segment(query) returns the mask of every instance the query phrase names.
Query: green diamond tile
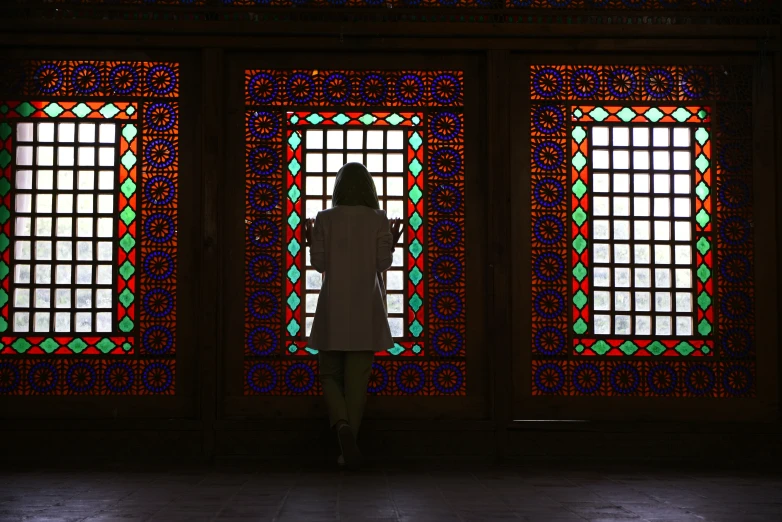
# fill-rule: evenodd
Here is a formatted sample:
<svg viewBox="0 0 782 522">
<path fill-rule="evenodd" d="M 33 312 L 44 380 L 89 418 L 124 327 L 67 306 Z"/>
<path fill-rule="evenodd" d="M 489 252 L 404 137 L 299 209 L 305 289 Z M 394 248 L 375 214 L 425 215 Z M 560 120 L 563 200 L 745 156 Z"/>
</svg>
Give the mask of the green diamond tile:
<svg viewBox="0 0 782 522">
<path fill-rule="evenodd" d="M 573 241 L 573 246 L 577 253 L 581 254 L 585 250 L 587 246 L 587 242 L 583 236 L 580 233 Z"/>
<path fill-rule="evenodd" d="M 11 345 L 14 350 L 18 353 L 25 353 L 32 345 L 26 339 L 22 338 L 17 338 Z"/>
<path fill-rule="evenodd" d="M 286 328 L 286 329 L 291 336 L 296 336 L 298 333 L 300 329 L 300 325 L 299 324 L 295 319 L 291 319 Z"/>
<path fill-rule="evenodd" d="M 694 352 L 695 348 L 691 345 L 685 341 L 684 341 L 676 345 L 674 349 L 678 353 L 683 356 L 687 356 Z"/>
<path fill-rule="evenodd" d="M 135 272 L 135 268 L 132 263 L 126 260 L 119 268 L 119 272 L 123 279 L 127 281 Z"/>
<path fill-rule="evenodd" d="M 705 209 L 701 209 L 695 216 L 697 224 L 698 223 L 702 229 L 708 224 L 710 220 L 710 216 Z"/>
<path fill-rule="evenodd" d="M 709 116 L 709 113 L 703 108 L 699 110 L 697 114 L 699 118 L 699 119 L 704 120 Z"/>
<path fill-rule="evenodd" d="M 40 348 L 49 355 L 55 351 L 60 348 L 60 343 L 51 338 L 46 338 L 43 342 L 39 343 Z"/>
<path fill-rule="evenodd" d="M 663 344 L 658 341 L 655 341 L 647 346 L 646 350 L 653 354 L 653 355 L 658 356 L 665 352 L 667 348 Z"/>
<path fill-rule="evenodd" d="M 387 352 L 391 354 L 392 355 L 397 356 L 404 352 L 405 351 L 404 347 L 395 342 L 394 346 L 388 349 Z"/>
<path fill-rule="evenodd" d="M 6 320 L 1 315 L 0 317 L 0 332 L 4 332 L 7 331 L 8 327 L 8 324 Z"/>
<path fill-rule="evenodd" d="M 137 160 L 135 155 L 129 150 L 119 159 L 124 168 L 129 171 L 135 165 Z"/>
<path fill-rule="evenodd" d="M 422 351 L 422 347 L 418 344 L 414 344 L 411 349 L 413 353 L 418 354 L 420 354 Z"/>
<path fill-rule="evenodd" d="M 295 257 L 299 252 L 301 247 L 298 241 L 294 238 L 289 243 L 287 249 L 291 255 Z"/>
<path fill-rule="evenodd" d="M 290 215 L 287 221 L 287 222 L 291 228 L 291 229 L 295 230 L 301 222 L 301 219 L 296 211 L 293 211 Z"/>
<path fill-rule="evenodd" d="M 423 248 L 420 242 L 416 239 L 409 245 L 409 250 L 413 257 L 417 259 L 421 254 L 423 250 Z"/>
<path fill-rule="evenodd" d="M 370 114 L 367 113 L 358 118 L 359 121 L 365 125 L 370 125 L 374 123 L 377 119 L 374 115 Z"/>
<path fill-rule="evenodd" d="M 128 106 L 125 111 L 127 115 L 133 115 L 136 111 L 136 107 L 132 104 Z"/>
<path fill-rule="evenodd" d="M 572 163 L 579 173 L 587 163 L 586 157 L 579 151 L 573 156 Z"/>
<path fill-rule="evenodd" d="M 7 222 L 10 217 L 10 212 L 6 205 L 0 205 L 0 223 L 4 224 L 5 223 Z"/>
<path fill-rule="evenodd" d="M 606 342 L 602 340 L 599 340 L 591 346 L 592 350 L 599 355 L 604 355 L 611 350 L 611 346 Z"/>
<path fill-rule="evenodd" d="M 695 188 L 695 192 L 699 199 L 703 201 L 709 195 L 710 191 L 709 186 L 705 182 L 701 181 Z"/>
<path fill-rule="evenodd" d="M 95 345 L 101 352 L 105 354 L 110 352 L 116 348 L 116 344 L 107 338 L 103 338 Z"/>
<path fill-rule="evenodd" d="M 6 150 L 0 150 L 0 168 L 5 168 L 9 164 L 11 160 L 11 156 L 9 152 Z"/>
<path fill-rule="evenodd" d="M 588 326 L 586 322 L 581 318 L 580 318 L 574 323 L 573 328 L 574 332 L 580 335 L 584 334 L 588 329 Z"/>
<path fill-rule="evenodd" d="M 288 352 L 292 354 L 294 354 L 298 352 L 298 346 L 294 344 L 290 344 L 287 349 Z"/>
<path fill-rule="evenodd" d="M 580 261 L 574 268 L 572 272 L 574 277 L 580 282 L 588 275 L 588 271 L 584 265 Z"/>
<path fill-rule="evenodd" d="M 9 109 L 8 105 L 4 104 L 0 105 L 0 114 L 7 114 L 9 110 Z"/>
<path fill-rule="evenodd" d="M 296 177 L 301 169 L 301 165 L 300 164 L 296 158 L 293 158 L 289 163 L 288 165 L 288 169 L 294 178 L 295 177 Z"/>
<path fill-rule="evenodd" d="M 288 297 L 287 301 L 286 301 L 288 305 L 291 310 L 296 310 L 299 306 L 301 302 L 300 298 L 296 292 L 292 292 Z"/>
<path fill-rule="evenodd" d="M 299 270 L 296 265 L 292 265 L 287 274 L 288 279 L 295 285 L 300 278 L 301 274 Z"/>
<path fill-rule="evenodd" d="M 628 340 L 619 345 L 619 349 L 626 355 L 632 355 L 636 353 L 639 349 L 638 345 L 633 342 Z"/>
<path fill-rule="evenodd" d="M 706 265 L 702 263 L 699 267 L 696 273 L 701 282 L 704 283 L 710 279 L 711 275 L 711 271 Z"/>
<path fill-rule="evenodd" d="M 588 300 L 587 296 L 583 291 L 579 290 L 573 297 L 573 302 L 578 309 L 581 310 L 587 304 Z"/>
<path fill-rule="evenodd" d="M 581 118 L 583 116 L 583 112 L 579 109 L 575 109 L 573 112 L 573 116 L 577 119 Z"/>
<path fill-rule="evenodd" d="M 300 132 L 296 131 L 292 133 L 288 139 L 288 144 L 290 145 L 291 149 L 295 151 L 299 146 L 301 142 Z"/>
<path fill-rule="evenodd" d="M 710 249 L 711 247 L 710 243 L 705 237 L 701 237 L 696 243 L 696 247 L 701 254 L 701 255 L 705 255 Z"/>
<path fill-rule="evenodd" d="M 101 115 L 108 119 L 112 118 L 117 115 L 120 111 L 114 104 L 108 103 L 102 107 L 99 111 Z"/>
<path fill-rule="evenodd" d="M 624 122 L 628 122 L 633 120 L 637 115 L 630 107 L 625 107 L 615 114 L 621 120 Z"/>
<path fill-rule="evenodd" d="M 127 287 L 119 294 L 118 298 L 120 302 L 126 309 L 134 302 L 135 298 L 134 294 Z"/>
<path fill-rule="evenodd" d="M 0 308 L 2 308 L 8 301 L 8 296 L 7 292 L 3 289 L 0 289 Z"/>
<path fill-rule="evenodd" d="M 408 170 L 412 173 L 414 177 L 418 177 L 423 168 L 421 164 L 416 157 L 410 163 L 408 167 Z"/>
<path fill-rule="evenodd" d="M 8 237 L 5 233 L 0 233 L 0 252 L 2 252 L 6 250 L 10 243 L 10 241 Z"/>
<path fill-rule="evenodd" d="M 122 350 L 126 352 L 131 352 L 133 347 L 133 345 L 129 342 L 124 342 L 122 345 Z"/>
<path fill-rule="evenodd" d="M 655 107 L 652 107 L 645 112 L 644 115 L 648 120 L 655 123 L 664 117 L 664 113 Z"/>
<path fill-rule="evenodd" d="M 413 284 L 417 286 L 423 278 L 423 274 L 421 272 L 418 267 L 414 267 L 409 273 L 409 277 Z"/>
<path fill-rule="evenodd" d="M 584 210 L 579 206 L 572 214 L 573 220 L 579 227 L 586 221 L 588 216 Z"/>
<path fill-rule="evenodd" d="M 126 206 L 124 210 L 120 213 L 120 217 L 123 222 L 128 225 L 135 220 L 136 214 L 130 206 Z"/>
<path fill-rule="evenodd" d="M 92 110 L 89 106 L 84 103 L 80 103 L 71 110 L 77 117 L 83 118 L 90 114 Z"/>
<path fill-rule="evenodd" d="M 137 187 L 136 183 L 132 179 L 128 178 L 122 183 L 120 189 L 124 196 L 129 199 L 136 191 Z"/>
<path fill-rule="evenodd" d="M 576 345 L 575 350 L 578 354 L 583 353 L 586 348 L 585 347 L 583 344 L 580 343 Z"/>
<path fill-rule="evenodd" d="M 130 318 L 126 316 L 120 321 L 119 326 L 120 331 L 127 333 L 132 331 L 134 327 L 134 323 L 133 322 Z"/>
<path fill-rule="evenodd" d="M 314 125 L 320 124 L 324 119 L 323 117 L 316 113 L 312 113 L 306 117 L 305 120 L 310 123 Z"/>
<path fill-rule="evenodd" d="M 64 110 L 58 103 L 54 102 L 46 106 L 43 110 L 44 113 L 51 117 L 55 118 L 64 112 Z"/>
<path fill-rule="evenodd" d="M 343 125 L 347 123 L 351 120 L 351 118 L 343 113 L 340 113 L 332 118 L 332 122 L 333 121 L 338 125 Z"/>
<path fill-rule="evenodd" d="M 419 187 L 416 184 L 411 190 L 410 188 L 409 194 L 408 194 L 411 201 L 415 204 L 419 203 L 418 202 L 421 198 L 423 194 Z"/>
<path fill-rule="evenodd" d="M 0 140 L 4 141 L 5 140 L 12 134 L 12 129 L 9 123 L 0 123 Z"/>
<path fill-rule="evenodd" d="M 409 142 L 413 149 L 417 151 L 419 149 L 423 142 L 421 137 L 419 133 L 418 132 L 414 132 L 412 136 L 410 137 Z"/>
<path fill-rule="evenodd" d="M 120 240 L 120 245 L 126 253 L 133 249 L 136 243 L 134 238 L 127 232 Z"/>
<path fill-rule="evenodd" d="M 121 133 L 123 137 L 127 143 L 131 143 L 137 134 L 137 129 L 135 125 L 131 124 L 127 124 L 123 126 Z"/>
<path fill-rule="evenodd" d="M 422 224 L 422 219 L 418 212 L 414 212 L 412 216 L 410 217 L 409 222 L 410 226 L 412 227 L 414 231 L 418 230 Z"/>
<path fill-rule="evenodd" d="M 671 115 L 673 118 L 682 123 L 688 120 L 692 115 L 688 110 L 683 107 L 678 107 Z"/>
<path fill-rule="evenodd" d="M 27 117 L 35 112 L 35 108 L 31 104 L 27 102 L 22 103 L 16 107 L 15 112 L 16 112 L 23 117 Z"/>
<path fill-rule="evenodd" d="M 704 173 L 708 168 L 710 164 L 709 159 L 702 153 L 696 158 L 695 165 L 699 172 Z"/>
<path fill-rule="evenodd" d="M 423 332 L 423 328 L 421 324 L 420 324 L 418 320 L 414 320 L 413 323 L 410 324 L 409 329 L 410 333 L 415 337 L 420 337 L 421 333 Z"/>
<path fill-rule="evenodd" d="M 602 121 L 610 115 L 610 114 L 601 107 L 596 107 L 588 113 L 591 118 L 598 122 Z"/>
<path fill-rule="evenodd" d="M 294 203 L 295 203 L 299 200 L 301 193 L 299 189 L 296 185 L 295 186 L 294 184 L 288 192 L 288 196 L 290 200 Z"/>
<path fill-rule="evenodd" d="M 389 123 L 390 125 L 395 126 L 405 121 L 403 117 L 398 114 L 394 113 L 385 118 L 385 121 Z"/>
<path fill-rule="evenodd" d="M 420 296 L 416 293 L 415 293 L 411 299 L 409 301 L 409 305 L 413 310 L 414 312 L 418 312 L 421 307 L 423 304 L 423 302 Z"/>
<path fill-rule="evenodd" d="M 587 134 L 583 127 L 579 126 L 576 126 L 573 130 L 571 134 L 573 138 L 576 142 L 580 144 L 584 139 L 587 135 Z"/>
<path fill-rule="evenodd" d="M 0 178 L 0 196 L 5 196 L 10 190 L 11 186 L 9 180 L 6 178 Z"/>
<path fill-rule="evenodd" d="M 708 354 L 712 351 L 710 349 L 706 344 L 702 345 L 701 350 L 702 353 L 707 355 Z"/>
<path fill-rule="evenodd" d="M 698 326 L 698 331 L 700 335 L 705 336 L 709 335 L 712 331 L 712 327 L 708 320 L 704 319 L 702 319 Z"/>
<path fill-rule="evenodd" d="M 705 311 L 712 303 L 712 299 L 706 291 L 702 291 L 697 300 L 698 304 L 701 309 Z"/>
<path fill-rule="evenodd" d="M 9 267 L 4 261 L 0 261 L 0 280 L 5 279 L 10 272 L 10 268 Z"/>
<path fill-rule="evenodd" d="M 74 338 L 67 346 L 75 353 L 80 353 L 89 346 L 83 340 L 79 338 Z"/>
<path fill-rule="evenodd" d="M 299 118 L 297 115 L 293 114 L 290 118 L 290 122 L 295 125 L 296 124 L 299 122 Z"/>
<path fill-rule="evenodd" d="M 421 121 L 421 120 L 418 115 L 414 115 L 411 119 L 411 120 L 414 125 L 418 125 Z"/>
<path fill-rule="evenodd" d="M 573 185 L 572 190 L 578 199 L 581 199 L 586 193 L 588 189 L 585 183 L 579 178 Z"/>
<path fill-rule="evenodd" d="M 706 128 L 698 128 L 694 134 L 696 140 L 702 147 L 709 139 L 710 135 Z"/>
</svg>

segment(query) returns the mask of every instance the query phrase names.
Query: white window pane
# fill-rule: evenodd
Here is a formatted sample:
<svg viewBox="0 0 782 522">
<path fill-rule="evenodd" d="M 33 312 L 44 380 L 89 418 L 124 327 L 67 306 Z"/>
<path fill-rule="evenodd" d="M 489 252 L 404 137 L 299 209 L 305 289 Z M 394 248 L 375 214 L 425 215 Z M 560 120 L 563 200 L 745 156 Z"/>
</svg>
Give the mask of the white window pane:
<svg viewBox="0 0 782 522">
<path fill-rule="evenodd" d="M 19 189 L 31 190 L 33 181 L 33 172 L 30 170 L 17 170 L 15 177 L 16 187 Z"/>
<path fill-rule="evenodd" d="M 49 217 L 40 217 L 36 219 L 36 236 L 42 236 L 47 237 L 52 235 L 52 224 L 53 220 Z"/>
<path fill-rule="evenodd" d="M 611 300 L 611 292 L 603 291 L 594 291 L 594 301 L 593 306 L 595 311 L 610 311 L 612 303 Z"/>
<path fill-rule="evenodd" d="M 649 264 L 651 261 L 651 257 L 650 253 L 651 249 L 649 244 L 634 244 L 634 260 L 636 264 Z"/>
<path fill-rule="evenodd" d="M 690 147 L 690 129 L 685 127 L 677 127 L 673 129 L 673 145 L 676 147 Z"/>
<path fill-rule="evenodd" d="M 73 183 L 74 175 L 73 171 L 65 170 L 61 170 L 57 172 L 58 185 L 58 189 L 63 190 L 73 190 Z"/>
<path fill-rule="evenodd" d="M 674 151 L 673 156 L 673 169 L 678 171 L 687 170 L 691 170 L 691 157 L 689 151 Z"/>
<path fill-rule="evenodd" d="M 595 220 L 593 223 L 593 238 L 596 240 L 606 240 L 611 238 L 610 226 L 610 222 L 606 220 Z"/>
<path fill-rule="evenodd" d="M 109 242 L 97 242 L 97 259 L 101 261 L 109 261 L 113 259 L 113 245 Z"/>
<path fill-rule="evenodd" d="M 693 287 L 692 274 L 691 269 L 680 268 L 675 270 L 676 286 L 679 289 L 689 289 Z"/>
<path fill-rule="evenodd" d="M 605 170 L 610 168 L 609 150 L 598 149 L 593 151 L 592 158 L 592 168 L 596 169 Z"/>
<path fill-rule="evenodd" d="M 611 268 L 596 267 L 593 269 L 594 277 L 594 285 L 597 287 L 610 287 L 610 282 Z"/>
<path fill-rule="evenodd" d="M 305 156 L 305 171 L 309 173 L 319 173 L 323 172 L 323 154 L 317 153 L 306 153 Z"/>
<path fill-rule="evenodd" d="M 628 146 L 630 133 L 629 132 L 629 128 L 625 127 L 615 127 L 611 130 L 613 131 L 612 142 L 612 146 Z"/>
<path fill-rule="evenodd" d="M 38 124 L 38 141 L 43 142 L 54 142 L 54 136 L 55 124 L 51 122 L 44 122 Z"/>
<path fill-rule="evenodd" d="M 96 152 L 94 147 L 78 147 L 78 165 L 84 167 L 89 167 L 95 165 L 95 156 Z"/>
<path fill-rule="evenodd" d="M 112 308 L 112 290 L 108 289 L 96 289 L 96 308 Z"/>
<path fill-rule="evenodd" d="M 367 155 L 366 166 L 368 171 L 371 173 L 384 173 L 384 163 L 383 165 L 384 154 L 379 154 L 371 153 Z"/>
<path fill-rule="evenodd" d="M 103 167 L 110 167 L 114 166 L 115 162 L 115 153 L 113 148 L 102 147 L 99 149 L 98 164 Z"/>
<path fill-rule="evenodd" d="M 32 212 L 32 194 L 26 193 L 21 193 L 16 195 L 15 202 L 15 211 L 19 214 L 26 214 Z"/>
<path fill-rule="evenodd" d="M 404 156 L 401 154 L 387 154 L 386 159 L 387 164 L 386 171 L 389 173 L 405 173 L 405 167 Z"/>
<path fill-rule="evenodd" d="M 65 312 L 56 312 L 55 315 L 55 328 L 54 328 L 56 332 L 67 332 L 71 331 L 70 320 L 71 313 Z"/>
<path fill-rule="evenodd" d="M 403 219 L 405 215 L 404 210 L 404 205 L 402 201 L 387 201 L 386 206 L 387 214 L 389 219 Z"/>
<path fill-rule="evenodd" d="M 57 241 L 57 259 L 63 261 L 71 260 L 73 256 L 72 255 L 72 243 L 69 241 Z"/>
<path fill-rule="evenodd" d="M 33 165 L 33 146 L 18 146 L 16 149 L 16 165 L 26 166 Z"/>
<path fill-rule="evenodd" d="M 613 214 L 617 216 L 630 216 L 630 199 L 627 197 L 613 197 Z"/>
<path fill-rule="evenodd" d="M 647 268 L 635 268 L 635 287 L 640 288 L 651 288 L 651 270 Z"/>
<path fill-rule="evenodd" d="M 668 292 L 655 292 L 655 312 L 671 312 L 671 294 Z"/>
<path fill-rule="evenodd" d="M 324 183 L 324 177 L 310 175 L 305 177 L 305 191 L 308 196 L 320 196 L 324 195 L 323 189 Z"/>
<path fill-rule="evenodd" d="M 37 312 L 34 314 L 35 320 L 35 326 L 34 330 L 37 332 L 45 332 L 50 330 L 50 312 Z"/>
<path fill-rule="evenodd" d="M 58 141 L 61 142 L 70 143 L 75 142 L 76 127 L 75 123 L 58 123 Z"/>
<path fill-rule="evenodd" d="M 111 237 L 114 235 L 113 226 L 113 220 L 110 218 L 98 218 L 97 221 L 97 232 L 98 237 Z"/>
<path fill-rule="evenodd" d="M 99 190 L 114 190 L 114 173 L 111 171 L 99 171 Z"/>
<path fill-rule="evenodd" d="M 363 135 L 363 131 L 359 130 L 348 130 L 346 134 L 347 134 L 347 149 L 351 149 L 353 150 L 358 149 L 362 149 L 364 144 Z"/>
<path fill-rule="evenodd" d="M 626 264 L 630 262 L 630 244 L 614 244 L 614 263 Z"/>
<path fill-rule="evenodd" d="M 69 147 L 59 146 L 57 153 L 57 165 L 61 167 L 64 166 L 75 166 L 75 147 Z"/>
<path fill-rule="evenodd" d="M 607 335 L 611 334 L 611 316 L 605 315 L 594 315 L 595 326 L 594 324 L 595 334 L 602 335 Z"/>
<path fill-rule="evenodd" d="M 656 335 L 672 335 L 671 326 L 671 318 L 668 316 L 656 316 Z"/>
<path fill-rule="evenodd" d="M 71 265 L 57 265 L 55 272 L 56 282 L 58 284 L 64 284 L 66 285 L 71 284 L 72 280 L 71 279 L 72 269 Z"/>
<path fill-rule="evenodd" d="M 321 130 L 306 130 L 304 134 L 306 147 L 309 149 L 322 149 L 324 144 L 323 131 Z"/>
<path fill-rule="evenodd" d="M 36 260 L 52 260 L 52 245 L 51 241 L 36 241 Z"/>
<path fill-rule="evenodd" d="M 90 170 L 80 170 L 78 174 L 78 186 L 79 190 L 85 190 L 90 191 L 94 190 L 94 186 L 95 172 Z"/>
<path fill-rule="evenodd" d="M 645 147 L 649 146 L 649 129 L 646 127 L 633 127 L 633 146 L 638 147 Z"/>
<path fill-rule="evenodd" d="M 671 249 L 669 245 L 655 245 L 654 249 L 655 253 L 655 264 L 671 264 Z"/>
<path fill-rule="evenodd" d="M 35 288 L 35 300 L 34 304 L 35 308 L 47 308 L 51 307 L 51 292 L 49 288 Z"/>
<path fill-rule="evenodd" d="M 80 123 L 78 126 L 78 141 L 84 143 L 91 143 L 96 141 L 96 125 L 89 123 Z"/>
<path fill-rule="evenodd" d="M 615 286 L 624 288 L 629 287 L 631 286 L 630 268 L 614 268 L 615 282 Z"/>
<path fill-rule="evenodd" d="M 674 198 L 674 216 L 678 218 L 685 218 L 691 216 L 691 200 L 687 198 Z"/>
<path fill-rule="evenodd" d="M 71 290 L 67 289 L 57 289 L 56 292 L 55 306 L 58 308 L 69 308 L 72 306 L 71 297 Z"/>
<path fill-rule="evenodd" d="M 658 288 L 667 288 L 671 287 L 671 270 L 666 268 L 655 268 L 655 286 Z"/>
<path fill-rule="evenodd" d="M 386 299 L 387 309 L 388 313 L 400 313 L 400 314 L 404 312 L 404 298 L 402 294 L 397 294 L 387 294 Z"/>
<path fill-rule="evenodd" d="M 650 199 L 647 197 L 635 197 L 633 200 L 634 209 L 633 210 L 633 215 L 638 216 L 645 217 L 650 215 Z"/>
<path fill-rule="evenodd" d="M 98 195 L 98 213 L 105 214 L 113 212 L 113 199 L 114 199 L 112 195 Z"/>
<path fill-rule="evenodd" d="M 32 250 L 30 241 L 20 240 L 16 240 L 14 247 L 14 256 L 16 260 L 30 260 Z"/>
<path fill-rule="evenodd" d="M 29 308 L 30 304 L 30 289 L 26 288 L 17 288 L 14 292 L 14 299 L 13 303 L 16 308 Z"/>
<path fill-rule="evenodd" d="M 599 193 L 610 192 L 610 178 L 608 174 L 602 173 L 595 173 L 593 175 L 592 192 Z"/>
<path fill-rule="evenodd" d="M 71 214 L 73 211 L 73 194 L 57 194 L 57 213 L 66 214 Z"/>
<path fill-rule="evenodd" d="M 402 318 L 398 318 L 390 317 L 388 321 L 391 332 L 392 337 L 398 338 L 404 336 L 404 323 Z"/>
<path fill-rule="evenodd" d="M 593 127 L 592 132 L 592 142 L 594 146 L 609 146 L 609 129 L 606 127 Z"/>
<path fill-rule="evenodd" d="M 326 155 L 326 171 L 329 173 L 336 173 L 345 165 L 344 156 L 342 153 L 330 153 Z"/>
<path fill-rule="evenodd" d="M 327 130 L 326 133 L 326 143 L 327 149 L 344 149 L 344 130 Z"/>
<path fill-rule="evenodd" d="M 33 123 L 18 123 L 16 131 L 16 140 L 19 142 L 31 142 L 34 140 L 34 136 Z"/>
<path fill-rule="evenodd" d="M 100 285 L 106 285 L 111 284 L 112 280 L 112 265 L 97 265 L 96 283 Z"/>
<path fill-rule="evenodd" d="M 624 315 L 616 315 L 615 318 L 615 333 L 619 335 L 629 335 L 631 332 L 631 320 L 630 316 Z"/>
<path fill-rule="evenodd" d="M 651 311 L 651 292 L 635 292 L 635 307 L 636 311 Z"/>
<path fill-rule="evenodd" d="M 690 264 L 692 261 L 692 248 L 688 245 L 675 245 L 675 252 L 674 256 L 676 264 Z"/>
<path fill-rule="evenodd" d="M 383 149 L 384 143 L 384 131 L 380 130 L 368 130 L 366 140 L 367 140 L 366 149 Z"/>
<path fill-rule="evenodd" d="M 636 335 L 651 335 L 651 316 L 636 316 L 635 321 L 635 331 Z"/>
<path fill-rule="evenodd" d="M 111 313 L 105 312 L 100 312 L 96 314 L 96 332 L 110 332 L 112 329 L 112 324 Z"/>
<path fill-rule="evenodd" d="M 92 331 L 92 313 L 88 312 L 78 312 L 74 314 L 75 318 L 75 331 L 80 332 L 88 332 Z"/>
<path fill-rule="evenodd" d="M 42 285 L 47 285 L 51 283 L 51 265 L 45 264 L 39 264 L 35 266 L 35 284 Z"/>
<path fill-rule="evenodd" d="M 651 238 L 650 223 L 649 221 L 635 221 L 634 226 L 634 238 L 638 240 L 648 240 Z"/>
<path fill-rule="evenodd" d="M 669 147 L 669 132 L 668 128 L 664 127 L 655 127 L 652 132 L 653 138 L 653 147 Z"/>
<path fill-rule="evenodd" d="M 46 146 L 38 146 L 37 149 L 36 166 L 54 166 L 54 148 Z"/>
<path fill-rule="evenodd" d="M 92 305 L 92 289 L 75 289 L 76 305 L 77 308 L 90 308 Z"/>
<path fill-rule="evenodd" d="M 615 309 L 618 311 L 630 311 L 631 307 L 631 299 L 630 301 L 631 292 L 617 291 L 614 295 L 615 299 L 614 300 Z"/>
<path fill-rule="evenodd" d="M 56 233 L 58 237 L 71 237 L 73 234 L 73 222 L 72 218 L 68 217 L 58 217 L 56 221 L 57 223 L 57 231 Z"/>
<path fill-rule="evenodd" d="M 650 174 L 634 174 L 633 187 L 634 192 L 639 193 L 646 193 L 650 192 Z"/>
<path fill-rule="evenodd" d="M 650 160 L 648 151 L 640 150 L 635 150 L 633 153 L 633 168 L 637 170 L 649 170 L 650 166 Z"/>
<path fill-rule="evenodd" d="M 676 292 L 676 312 L 692 312 L 692 295 L 688 292 Z"/>
<path fill-rule="evenodd" d="M 674 223 L 675 237 L 675 241 L 691 241 L 691 224 L 687 222 L 678 221 Z"/>
<path fill-rule="evenodd" d="M 104 144 L 109 143 L 114 143 L 116 134 L 114 124 L 99 124 L 99 141 Z"/>
<path fill-rule="evenodd" d="M 51 213 L 53 200 L 52 194 L 38 194 L 36 198 L 36 211 L 39 213 Z"/>
<path fill-rule="evenodd" d="M 655 240 L 662 241 L 666 241 L 670 240 L 670 222 L 666 221 L 658 221 L 660 220 L 654 222 L 654 234 Z"/>
<path fill-rule="evenodd" d="M 629 152 L 625 150 L 613 150 L 612 166 L 613 170 L 625 170 L 629 169 L 630 165 Z"/>
<path fill-rule="evenodd" d="M 593 259 L 595 263 L 610 263 L 611 261 L 610 247 L 608 244 L 596 243 L 593 247 Z"/>
<path fill-rule="evenodd" d="M 387 196 L 393 196 L 398 197 L 403 196 L 404 192 L 404 178 L 400 176 L 389 176 L 386 178 L 387 188 Z"/>
<path fill-rule="evenodd" d="M 630 178 L 629 174 L 614 174 L 613 179 L 613 191 L 615 192 L 626 193 L 630 191 Z"/>
<path fill-rule="evenodd" d="M 392 150 L 398 150 L 404 148 L 404 131 L 393 130 L 391 131 L 387 131 L 386 136 L 387 141 L 386 148 Z"/>
</svg>

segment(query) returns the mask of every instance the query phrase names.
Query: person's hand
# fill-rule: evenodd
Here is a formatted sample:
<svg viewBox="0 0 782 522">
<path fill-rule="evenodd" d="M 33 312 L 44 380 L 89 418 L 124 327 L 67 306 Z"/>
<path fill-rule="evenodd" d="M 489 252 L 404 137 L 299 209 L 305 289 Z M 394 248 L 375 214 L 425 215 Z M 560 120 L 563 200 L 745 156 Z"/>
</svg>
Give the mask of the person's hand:
<svg viewBox="0 0 782 522">
<path fill-rule="evenodd" d="M 304 233 L 305 247 L 311 246 L 312 242 L 312 231 L 314 228 L 314 219 L 306 219 L 303 224 L 304 226 Z"/>
<path fill-rule="evenodd" d="M 398 218 L 390 220 L 390 227 L 393 238 L 393 244 L 397 244 L 400 239 L 404 229 L 404 220 Z"/>
</svg>

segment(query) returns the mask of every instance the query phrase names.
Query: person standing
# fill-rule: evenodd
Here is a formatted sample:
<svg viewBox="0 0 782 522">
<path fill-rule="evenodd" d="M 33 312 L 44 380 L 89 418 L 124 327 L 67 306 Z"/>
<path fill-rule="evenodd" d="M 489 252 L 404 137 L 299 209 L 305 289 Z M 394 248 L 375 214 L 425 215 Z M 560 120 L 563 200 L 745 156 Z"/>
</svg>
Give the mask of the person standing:
<svg viewBox="0 0 782 522">
<path fill-rule="evenodd" d="M 403 231 L 402 219 L 389 220 L 379 204 L 374 181 L 365 166 L 359 163 L 347 163 L 338 171 L 332 195 L 332 208 L 319 212 L 314 220 L 305 221 L 305 240 L 310 249 L 310 260 L 313 267 L 324 275 L 308 346 L 319 351 L 319 374 L 331 426 L 335 429 L 342 453 L 339 462 L 354 470 L 361 466 L 361 454 L 356 442 L 366 402 L 366 394 L 375 352 L 385 351 L 394 345 L 387 318 L 382 273 L 392 266 L 392 255 Z"/>
</svg>

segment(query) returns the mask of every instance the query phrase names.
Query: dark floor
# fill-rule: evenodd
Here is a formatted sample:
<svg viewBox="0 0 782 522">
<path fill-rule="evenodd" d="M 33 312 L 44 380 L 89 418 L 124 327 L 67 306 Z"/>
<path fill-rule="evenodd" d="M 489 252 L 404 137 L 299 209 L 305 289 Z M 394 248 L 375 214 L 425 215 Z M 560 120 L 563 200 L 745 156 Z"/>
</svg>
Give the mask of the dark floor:
<svg viewBox="0 0 782 522">
<path fill-rule="evenodd" d="M 733 522 L 782 521 L 782 474 L 770 472 L 651 469 L 640 465 L 602 470 L 597 466 L 549 467 L 539 464 L 532 466 L 475 467 L 454 470 L 384 466 L 357 473 L 343 473 L 326 469 L 304 469 L 297 471 L 264 470 L 261 464 L 254 471 L 181 469 L 174 471 L 0 471 L 0 521 L 165 521 L 232 520 L 317 522 L 322 520 L 379 521 L 530 521 L 545 522 L 606 521 L 662 522 L 715 521 Z"/>
</svg>

